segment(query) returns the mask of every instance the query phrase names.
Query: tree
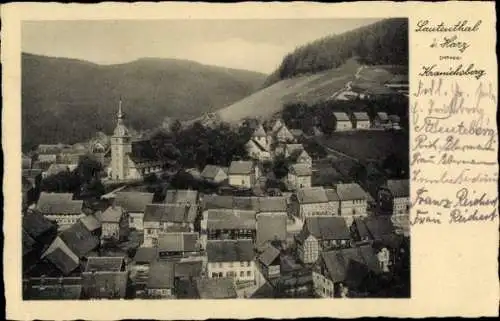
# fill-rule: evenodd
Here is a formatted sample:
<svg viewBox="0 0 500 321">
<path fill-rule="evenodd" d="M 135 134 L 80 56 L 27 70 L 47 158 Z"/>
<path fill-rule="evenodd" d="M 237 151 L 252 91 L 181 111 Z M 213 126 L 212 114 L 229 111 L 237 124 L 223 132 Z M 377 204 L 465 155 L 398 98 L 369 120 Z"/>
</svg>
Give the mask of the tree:
<svg viewBox="0 0 500 321">
<path fill-rule="evenodd" d="M 367 172 L 366 168 L 363 164 L 359 163 L 357 163 L 353 165 L 349 171 L 348 175 L 358 182 L 363 182 L 366 180 L 367 176 Z"/>
<path fill-rule="evenodd" d="M 273 171 L 277 179 L 281 179 L 287 176 L 288 174 L 288 163 L 286 159 L 284 157 L 280 156 L 275 160 L 275 161 L 273 165 Z"/>
<path fill-rule="evenodd" d="M 103 168 L 101 163 L 94 157 L 89 155 L 86 155 L 81 158 L 75 171 L 79 176 L 82 182 L 89 182 L 95 178 L 98 177 Z"/>
</svg>

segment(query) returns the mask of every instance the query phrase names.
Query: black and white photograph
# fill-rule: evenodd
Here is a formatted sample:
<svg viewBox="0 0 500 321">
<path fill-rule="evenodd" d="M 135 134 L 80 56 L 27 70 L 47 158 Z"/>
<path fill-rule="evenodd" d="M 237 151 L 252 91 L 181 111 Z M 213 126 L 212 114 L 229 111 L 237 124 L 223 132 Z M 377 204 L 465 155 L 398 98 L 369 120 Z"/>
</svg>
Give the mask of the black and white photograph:
<svg viewBox="0 0 500 321">
<path fill-rule="evenodd" d="M 407 18 L 230 19 L 101 20 L 25 20 L 21 22 L 22 241 L 22 300 L 75 300 L 290 299 L 411 298 L 409 146 L 409 51 Z"/>
</svg>

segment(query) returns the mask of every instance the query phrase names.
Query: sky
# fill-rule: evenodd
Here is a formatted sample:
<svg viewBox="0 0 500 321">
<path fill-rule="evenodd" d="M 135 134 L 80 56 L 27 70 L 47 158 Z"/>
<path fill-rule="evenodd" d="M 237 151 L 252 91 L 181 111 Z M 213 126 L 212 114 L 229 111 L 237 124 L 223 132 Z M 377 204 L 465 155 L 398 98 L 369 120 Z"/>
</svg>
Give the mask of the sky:
<svg viewBox="0 0 500 321">
<path fill-rule="evenodd" d="M 184 59 L 196 61 L 205 64 L 270 73 L 276 69 L 285 55 L 297 47 L 328 35 L 337 34 L 376 22 L 381 19 L 287 19 L 255 20 L 97 20 L 51 21 L 25 21 L 22 25 L 22 52 L 49 56 L 81 59 L 100 64 L 120 64 L 147 57 Z"/>
</svg>

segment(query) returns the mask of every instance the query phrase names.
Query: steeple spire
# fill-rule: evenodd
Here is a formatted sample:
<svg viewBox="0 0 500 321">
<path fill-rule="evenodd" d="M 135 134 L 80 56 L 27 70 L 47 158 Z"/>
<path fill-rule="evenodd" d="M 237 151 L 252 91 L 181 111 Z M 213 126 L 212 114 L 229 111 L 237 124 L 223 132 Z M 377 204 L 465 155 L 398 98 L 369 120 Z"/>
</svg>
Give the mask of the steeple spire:
<svg viewBox="0 0 500 321">
<path fill-rule="evenodd" d="M 120 97 L 119 104 L 119 108 L 117 116 L 117 117 L 120 122 L 123 118 L 122 107 L 122 101 Z"/>
</svg>

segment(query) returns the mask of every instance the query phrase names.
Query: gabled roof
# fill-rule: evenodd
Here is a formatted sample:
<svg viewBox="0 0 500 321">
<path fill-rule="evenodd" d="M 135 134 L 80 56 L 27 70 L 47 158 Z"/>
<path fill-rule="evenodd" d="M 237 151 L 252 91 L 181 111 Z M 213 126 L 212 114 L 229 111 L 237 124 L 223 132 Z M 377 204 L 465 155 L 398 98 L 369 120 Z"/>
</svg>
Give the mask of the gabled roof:
<svg viewBox="0 0 500 321">
<path fill-rule="evenodd" d="M 290 129 L 289 131 L 292 135 L 296 137 L 303 136 L 304 134 L 303 130 L 299 129 Z"/>
<path fill-rule="evenodd" d="M 40 213 L 45 214 L 81 214 L 83 207 L 83 200 L 72 200 L 73 195 L 70 193 L 42 193 L 37 203 L 37 209 Z"/>
<path fill-rule="evenodd" d="M 263 124 L 259 124 L 255 130 L 252 135 L 254 137 L 267 137 L 267 135 L 262 125 Z"/>
<path fill-rule="evenodd" d="M 311 167 L 307 164 L 297 163 L 299 164 L 294 164 L 289 167 L 289 172 L 294 175 L 299 176 L 310 176 L 312 175 L 312 171 Z"/>
<path fill-rule="evenodd" d="M 97 219 L 94 215 L 88 215 L 84 217 L 80 219 L 80 220 L 85 227 L 91 232 L 92 232 L 100 228 L 101 228 L 101 221 Z"/>
<path fill-rule="evenodd" d="M 254 163 L 251 161 L 232 161 L 229 168 L 229 175 L 248 175 L 253 173 L 254 167 Z"/>
<path fill-rule="evenodd" d="M 250 139 L 248 143 L 246 144 L 253 144 L 262 152 L 268 152 L 268 149 L 257 141 L 256 139 Z"/>
<path fill-rule="evenodd" d="M 175 267 L 174 262 L 157 261 L 151 264 L 148 275 L 147 286 L 148 288 L 159 289 L 171 289 L 174 287 Z"/>
<path fill-rule="evenodd" d="M 259 261 L 265 265 L 266 266 L 270 266 L 280 255 L 280 251 L 273 246 L 269 245 L 270 246 L 267 246 L 263 253 L 258 257 Z"/>
<path fill-rule="evenodd" d="M 310 235 L 311 235 L 318 239 L 323 240 L 347 240 L 351 238 L 349 229 L 344 218 L 340 217 L 330 216 L 321 216 L 317 217 L 310 217 L 306 218 L 304 226 L 302 230 L 299 234 L 299 240 L 303 242 Z"/>
<path fill-rule="evenodd" d="M 214 229 L 247 229 L 256 230 L 256 212 L 254 211 L 243 210 L 223 209 L 218 209 L 216 210 L 208 210 L 207 215 L 207 229 L 213 230 Z"/>
<path fill-rule="evenodd" d="M 122 207 L 113 205 L 109 207 L 100 215 L 101 222 L 104 223 L 119 223 L 125 213 L 124 209 Z"/>
<path fill-rule="evenodd" d="M 98 246 L 100 243 L 99 239 L 95 236 L 79 221 L 65 230 L 60 233 L 59 237 L 73 252 L 77 257 L 82 257 L 86 255 Z"/>
<path fill-rule="evenodd" d="M 183 261 L 175 262 L 175 277 L 182 278 L 198 277 L 202 275 L 201 274 L 203 269 L 203 261 L 201 260 L 191 260 L 189 261 Z"/>
<path fill-rule="evenodd" d="M 242 210 L 247 210 L 258 211 L 259 209 L 259 199 L 258 197 L 248 196 L 233 196 L 232 199 L 233 202 L 232 207 L 233 209 Z"/>
<path fill-rule="evenodd" d="M 163 233 L 158 236 L 158 252 L 194 252 L 199 250 L 198 242 L 199 234 L 194 232 L 188 232 L 190 233 L 182 232 L 174 232 L 170 233 Z"/>
<path fill-rule="evenodd" d="M 381 121 L 387 121 L 389 120 L 388 115 L 386 112 L 377 112 L 377 114 L 376 114 Z"/>
<path fill-rule="evenodd" d="M 233 299 L 237 298 L 237 294 L 235 284 L 233 278 L 201 278 L 196 280 L 196 287 L 198 294 L 201 299 Z"/>
<path fill-rule="evenodd" d="M 85 268 L 85 272 L 117 272 L 121 271 L 124 265 L 124 257 L 88 257 L 87 263 Z"/>
<path fill-rule="evenodd" d="M 380 273 L 380 269 L 374 252 L 370 245 L 362 246 L 361 247 L 338 250 L 326 251 L 321 253 L 321 257 L 325 265 L 327 274 L 326 276 L 334 282 L 347 282 L 355 286 L 359 284 L 360 279 L 369 272 Z"/>
<path fill-rule="evenodd" d="M 23 256 L 27 254 L 34 250 L 34 246 L 35 246 L 37 242 L 23 229 L 22 230 L 22 252 Z"/>
<path fill-rule="evenodd" d="M 376 217 L 368 217 L 363 220 L 363 222 L 371 237 L 373 239 L 379 240 L 383 238 L 388 235 L 391 235 L 394 231 L 394 224 L 393 224 L 390 216 L 380 216 Z"/>
<path fill-rule="evenodd" d="M 353 112 L 353 117 L 358 121 L 369 121 L 370 119 L 367 113 L 365 112 Z"/>
<path fill-rule="evenodd" d="M 42 255 L 41 257 L 49 261 L 50 262 L 65 275 L 69 274 L 79 266 L 79 258 L 77 254 L 59 237 L 57 237 Z"/>
<path fill-rule="evenodd" d="M 286 212 L 287 210 L 287 205 L 286 198 L 284 197 L 261 197 L 257 200 L 259 200 L 259 209 L 258 207 L 259 212 Z"/>
<path fill-rule="evenodd" d="M 154 195 L 153 193 L 133 192 L 117 192 L 115 197 L 114 204 L 121 207 L 129 212 L 144 212 L 146 205 L 151 204 L 153 200 Z"/>
<path fill-rule="evenodd" d="M 357 200 L 361 200 L 366 199 L 366 192 L 356 183 L 347 183 L 343 184 L 337 184 L 336 187 L 336 191 L 341 201 Z"/>
<path fill-rule="evenodd" d="M 334 112 L 333 115 L 336 119 L 338 121 L 350 121 L 350 119 L 347 114 L 348 113 L 340 112 Z"/>
<path fill-rule="evenodd" d="M 206 250 L 208 262 L 245 262 L 253 260 L 254 256 L 254 251 L 253 242 L 250 240 L 207 240 Z"/>
<path fill-rule="evenodd" d="M 325 192 L 329 201 L 339 201 L 340 199 L 335 189 L 325 189 Z"/>
<path fill-rule="evenodd" d="M 198 207 L 196 205 L 174 204 L 148 204 L 146 208 L 143 220 L 145 222 L 159 222 L 182 223 L 192 223 L 195 221 Z"/>
<path fill-rule="evenodd" d="M 302 157 L 310 157 L 308 153 L 303 149 L 301 150 L 295 150 L 291 153 L 289 157 L 290 161 L 295 162 L 296 162 Z"/>
<path fill-rule="evenodd" d="M 166 203 L 189 203 L 193 205 L 197 204 L 198 202 L 198 191 L 196 190 L 168 190 L 166 195 L 165 202 Z"/>
<path fill-rule="evenodd" d="M 291 138 L 293 138 L 294 137 L 290 131 L 289 131 L 287 127 L 283 125 L 276 131 L 273 133 L 277 136 L 287 136 Z"/>
<path fill-rule="evenodd" d="M 55 224 L 51 221 L 47 219 L 42 215 L 37 212 L 32 212 L 23 215 L 22 220 L 22 227 L 32 238 L 37 239 L 44 234 L 52 230 L 54 231 L 56 228 Z"/>
<path fill-rule="evenodd" d="M 405 179 L 407 180 L 388 180 L 387 183 L 387 188 L 391 193 L 393 197 L 408 197 L 410 193 L 409 182 L 409 180 Z"/>
<path fill-rule="evenodd" d="M 124 271 L 125 272 L 118 272 L 104 273 L 100 272 L 92 273 L 88 272 L 82 273 L 83 286 L 84 290 L 90 298 L 124 298 L 126 294 L 127 285 L 128 279 L 128 272 Z"/>
<path fill-rule="evenodd" d="M 304 146 L 301 144 L 297 144 L 293 143 L 295 144 L 286 144 L 285 147 L 285 152 L 291 154 L 298 151 L 304 150 Z"/>
<path fill-rule="evenodd" d="M 308 188 L 298 189 L 298 190 L 296 194 L 298 200 L 300 204 L 325 203 L 328 202 L 328 198 L 325 191 L 323 187 L 310 187 L 312 188 Z"/>
<path fill-rule="evenodd" d="M 41 192 L 40 197 L 39 195 L 38 203 L 42 203 L 67 200 L 72 200 L 73 198 L 73 194 L 71 193 L 57 193 Z"/>
<path fill-rule="evenodd" d="M 275 213 L 269 214 L 257 214 L 257 226 L 256 243 L 258 246 L 268 241 L 278 240 L 282 241 L 286 240 L 287 235 L 286 231 L 287 217 L 287 213 Z"/>
<path fill-rule="evenodd" d="M 218 209 L 231 209 L 233 205 L 233 196 L 227 195 L 204 195 L 203 200 L 203 210 Z"/>
<path fill-rule="evenodd" d="M 222 167 L 215 165 L 206 165 L 202 172 L 201 171 L 201 176 L 206 179 L 213 179 L 221 172 L 227 175 L 227 174 L 223 169 Z"/>
<path fill-rule="evenodd" d="M 139 263 L 150 263 L 156 260 L 157 256 L 157 248 L 151 247 L 144 247 L 140 246 L 137 250 L 133 259 L 134 262 Z"/>
</svg>

